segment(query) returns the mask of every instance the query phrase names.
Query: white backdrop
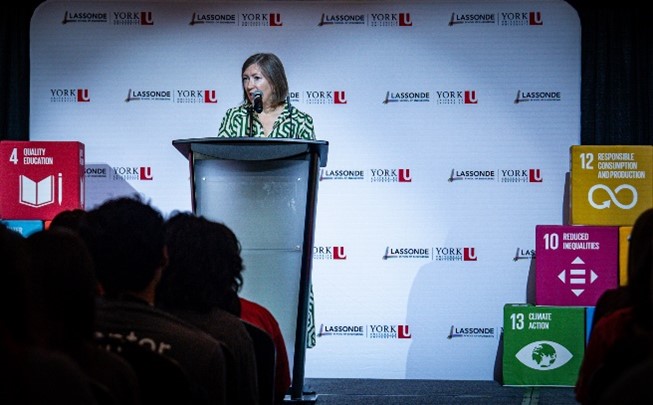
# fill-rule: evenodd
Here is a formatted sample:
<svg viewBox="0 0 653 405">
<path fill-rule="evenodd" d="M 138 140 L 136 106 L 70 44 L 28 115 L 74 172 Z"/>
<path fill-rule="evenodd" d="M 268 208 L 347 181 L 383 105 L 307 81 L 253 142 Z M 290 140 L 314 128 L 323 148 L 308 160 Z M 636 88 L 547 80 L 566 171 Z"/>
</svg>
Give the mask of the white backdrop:
<svg viewBox="0 0 653 405">
<path fill-rule="evenodd" d="M 564 1 L 379 1 L 169 2 L 67 1 L 49 0 L 35 10 L 31 30 L 30 140 L 79 140 L 87 146 L 87 209 L 111 196 L 141 192 L 165 213 L 191 209 L 187 160 L 170 144 L 173 139 L 215 137 L 223 112 L 241 101 L 240 68 L 247 56 L 260 51 L 276 53 L 285 63 L 294 105 L 314 116 L 317 138 L 330 141 L 328 166 L 321 171 L 313 275 L 317 345 L 306 353 L 306 377 L 406 378 L 492 380 L 499 347 L 504 303 L 527 302 L 537 224 L 562 224 L 565 211 L 565 178 L 569 168 L 569 147 L 580 142 L 580 27 L 577 13 Z"/>
</svg>

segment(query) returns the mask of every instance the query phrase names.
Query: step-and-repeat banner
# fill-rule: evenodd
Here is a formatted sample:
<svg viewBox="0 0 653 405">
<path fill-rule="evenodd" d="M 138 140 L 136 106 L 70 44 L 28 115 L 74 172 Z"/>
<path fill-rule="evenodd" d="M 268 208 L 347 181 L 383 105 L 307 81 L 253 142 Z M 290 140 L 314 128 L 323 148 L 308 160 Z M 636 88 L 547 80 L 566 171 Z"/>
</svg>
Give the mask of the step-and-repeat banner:
<svg viewBox="0 0 653 405">
<path fill-rule="evenodd" d="M 567 181 L 570 146 L 580 143 L 580 24 L 575 10 L 563 1 L 496 1 L 315 2 L 293 1 L 239 2 L 169 2 L 67 1 L 49 0 L 36 9 L 31 28 L 30 140 L 80 140 L 86 147 L 86 208 L 112 197 L 140 192 L 164 213 L 191 208 L 188 162 L 171 144 L 173 139 L 215 137 L 224 112 L 242 100 L 240 65 L 255 52 L 275 52 L 284 62 L 289 81 L 291 102 L 314 117 L 317 137 L 329 141 L 328 165 L 321 170 L 313 270 L 317 344 L 306 352 L 306 377 L 450 379 L 492 380 L 499 357 L 504 304 L 532 302 L 536 224 L 561 225 L 568 214 Z"/>
</svg>

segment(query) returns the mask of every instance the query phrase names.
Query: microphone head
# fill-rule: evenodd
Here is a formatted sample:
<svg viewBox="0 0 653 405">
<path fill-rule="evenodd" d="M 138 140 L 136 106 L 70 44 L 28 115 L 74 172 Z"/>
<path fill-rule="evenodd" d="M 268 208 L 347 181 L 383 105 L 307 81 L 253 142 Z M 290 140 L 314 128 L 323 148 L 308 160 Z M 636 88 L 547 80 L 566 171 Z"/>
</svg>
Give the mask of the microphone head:
<svg viewBox="0 0 653 405">
<path fill-rule="evenodd" d="M 263 109 L 262 101 L 263 93 L 261 90 L 257 90 L 252 93 L 253 104 L 254 109 L 257 113 L 261 113 Z"/>
</svg>

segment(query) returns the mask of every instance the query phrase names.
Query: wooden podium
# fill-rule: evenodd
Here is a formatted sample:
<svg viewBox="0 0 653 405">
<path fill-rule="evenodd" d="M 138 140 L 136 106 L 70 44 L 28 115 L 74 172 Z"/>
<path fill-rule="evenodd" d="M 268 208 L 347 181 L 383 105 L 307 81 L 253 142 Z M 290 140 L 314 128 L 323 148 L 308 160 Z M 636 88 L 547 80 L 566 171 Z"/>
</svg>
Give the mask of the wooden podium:
<svg viewBox="0 0 653 405">
<path fill-rule="evenodd" d="M 192 205 L 193 213 L 224 224 L 232 229 L 241 243 L 244 263 L 242 296 L 266 306 L 278 320 L 286 343 L 292 377 L 290 402 L 314 402 L 314 393 L 303 393 L 309 296 L 310 292 L 319 168 L 327 165 L 328 141 L 275 138 L 197 138 L 173 140 L 172 144 L 189 160 Z"/>
</svg>

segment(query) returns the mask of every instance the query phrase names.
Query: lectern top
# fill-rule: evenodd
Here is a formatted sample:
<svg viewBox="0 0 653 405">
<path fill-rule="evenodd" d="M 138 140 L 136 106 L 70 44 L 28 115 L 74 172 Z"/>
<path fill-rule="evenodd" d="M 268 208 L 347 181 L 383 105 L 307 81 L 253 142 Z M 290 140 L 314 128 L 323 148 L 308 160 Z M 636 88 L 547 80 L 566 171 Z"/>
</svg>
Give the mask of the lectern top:
<svg viewBox="0 0 653 405">
<path fill-rule="evenodd" d="M 321 140 L 310 140 L 287 138 L 191 138 L 173 140 L 172 145 L 189 160 L 192 153 L 198 153 L 219 159 L 234 160 L 275 160 L 301 157 L 305 155 L 317 153 L 321 167 L 325 167 L 327 162 L 328 148 L 328 142 Z"/>
</svg>

